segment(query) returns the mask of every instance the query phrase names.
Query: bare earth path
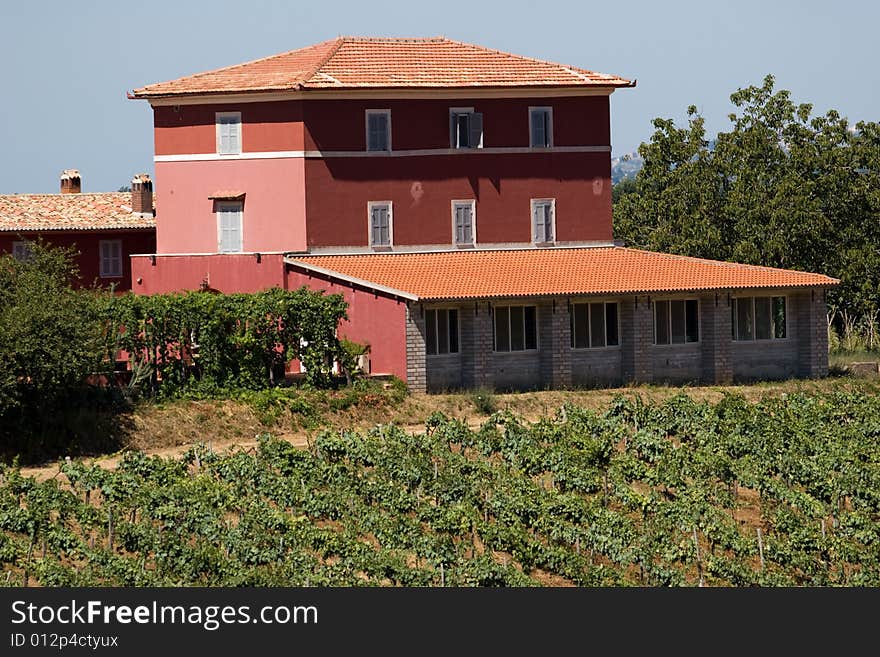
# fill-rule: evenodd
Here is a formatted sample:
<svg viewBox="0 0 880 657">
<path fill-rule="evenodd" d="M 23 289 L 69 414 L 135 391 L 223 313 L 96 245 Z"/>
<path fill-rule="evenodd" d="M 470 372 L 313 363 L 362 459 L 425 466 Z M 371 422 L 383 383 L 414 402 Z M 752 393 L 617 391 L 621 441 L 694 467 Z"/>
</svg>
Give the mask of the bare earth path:
<svg viewBox="0 0 880 657">
<path fill-rule="evenodd" d="M 325 413 L 318 422 L 304 422 L 302 417 L 287 412 L 268 419 L 246 403 L 227 400 L 182 401 L 159 404 L 144 404 L 131 414 L 131 426 L 118 452 L 81 458 L 86 461 L 111 469 L 117 466 L 125 450 L 133 449 L 161 457 L 179 457 L 196 443 L 210 444 L 212 449 L 219 452 L 238 449 L 254 449 L 260 434 L 269 433 L 299 447 L 307 447 L 310 440 L 326 429 L 365 431 L 377 425 L 393 423 L 408 432 L 422 433 L 426 419 L 437 410 L 465 422 L 472 428 L 478 428 L 486 419 L 486 414 L 478 411 L 472 395 L 468 393 L 449 394 L 412 394 L 396 405 L 361 403 L 344 410 Z M 613 389 L 558 391 L 541 391 L 492 395 L 493 407 L 499 410 L 509 410 L 529 421 L 552 416 L 565 402 L 597 410 L 605 408 L 618 395 L 639 396 L 646 401 L 664 400 L 683 392 L 696 399 L 716 402 L 726 394 L 741 394 L 750 399 L 758 399 L 764 396 L 798 392 L 815 393 L 858 390 L 870 394 L 880 394 L 880 382 L 877 378 L 859 379 L 846 377 L 812 381 L 790 381 L 742 386 L 668 387 L 660 386 L 643 386 Z M 43 480 L 59 474 L 59 461 L 21 468 L 22 475 Z"/>
</svg>

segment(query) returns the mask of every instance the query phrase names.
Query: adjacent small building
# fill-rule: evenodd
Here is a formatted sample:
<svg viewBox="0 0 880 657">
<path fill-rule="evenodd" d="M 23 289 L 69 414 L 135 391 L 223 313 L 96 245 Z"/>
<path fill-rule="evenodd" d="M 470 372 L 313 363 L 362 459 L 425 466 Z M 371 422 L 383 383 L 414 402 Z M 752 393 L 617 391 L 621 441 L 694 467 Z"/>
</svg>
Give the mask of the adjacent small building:
<svg viewBox="0 0 880 657">
<path fill-rule="evenodd" d="M 738 379 L 823 376 L 827 371 L 826 290 L 838 282 L 824 275 L 681 257 L 625 248 L 612 238 L 610 97 L 614 90 L 636 86 L 631 80 L 440 38 L 392 39 L 344 37 L 267 58 L 136 89 L 129 97 L 148 100 L 154 111 L 155 165 L 159 205 L 155 251 L 132 257 L 134 291 L 146 294 L 207 287 L 226 292 L 306 286 L 345 295 L 350 315 L 339 331 L 351 339 L 370 344 L 371 373 L 398 375 L 415 391 L 482 386 L 504 389 L 606 385 L 646 381 L 727 382 Z"/>
<path fill-rule="evenodd" d="M 39 239 L 50 246 L 74 248 L 79 254 L 76 261 L 80 271 L 79 285 L 88 286 L 94 283 L 120 291 L 130 290 L 132 286 L 130 256 L 135 253 L 153 252 L 155 248 L 155 217 L 152 182 L 146 173 L 134 177 L 131 192 L 82 193 L 80 172 L 69 168 L 60 175 L 60 192 L 56 194 L 24 194 L 0 195 L 0 250 L 19 258 L 27 257 L 28 242 Z"/>
</svg>

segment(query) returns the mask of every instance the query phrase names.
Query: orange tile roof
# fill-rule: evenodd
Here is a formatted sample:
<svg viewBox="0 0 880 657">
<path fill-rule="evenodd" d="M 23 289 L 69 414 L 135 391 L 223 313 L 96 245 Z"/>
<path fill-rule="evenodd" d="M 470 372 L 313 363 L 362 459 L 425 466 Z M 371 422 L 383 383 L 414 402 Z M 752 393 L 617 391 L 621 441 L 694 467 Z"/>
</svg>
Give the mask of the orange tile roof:
<svg viewBox="0 0 880 657">
<path fill-rule="evenodd" d="M 59 230 L 81 230 L 155 228 L 155 217 L 132 214 L 131 193 L 119 192 L 102 193 L 32 194 L 0 195 L 0 232 Z"/>
<path fill-rule="evenodd" d="M 131 92 L 130 97 L 141 98 L 222 93 L 276 91 L 311 89 L 497 87 L 619 87 L 634 86 L 634 82 L 615 76 L 511 54 L 444 38 L 382 38 L 340 37 L 319 44 L 241 64 L 142 87 Z"/>
<path fill-rule="evenodd" d="M 834 286 L 838 280 L 820 274 L 716 261 L 617 247 L 593 247 L 382 254 L 310 256 L 292 256 L 287 259 L 290 264 L 319 272 L 334 272 L 345 279 L 366 282 L 418 299 L 428 300 L 571 295 L 654 293 L 686 291 Z"/>
</svg>

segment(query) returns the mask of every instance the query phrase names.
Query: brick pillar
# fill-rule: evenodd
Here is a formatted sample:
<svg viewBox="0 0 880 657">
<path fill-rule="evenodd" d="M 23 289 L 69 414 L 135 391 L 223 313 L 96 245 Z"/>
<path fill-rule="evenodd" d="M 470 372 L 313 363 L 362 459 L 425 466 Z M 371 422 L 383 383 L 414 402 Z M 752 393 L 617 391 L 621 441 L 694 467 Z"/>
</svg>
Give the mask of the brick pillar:
<svg viewBox="0 0 880 657">
<path fill-rule="evenodd" d="M 653 343 L 653 314 L 650 301 L 645 295 L 623 299 L 620 304 L 621 320 L 621 371 L 623 383 L 644 383 L 653 381 L 652 341 Z"/>
<path fill-rule="evenodd" d="M 562 300 L 549 301 L 537 305 L 538 321 L 538 344 L 540 356 L 541 383 L 546 387 L 557 389 L 571 387 L 570 330 L 570 322 L 568 304 Z"/>
<path fill-rule="evenodd" d="M 133 213 L 144 216 L 153 216 L 153 185 L 150 177 L 146 172 L 135 176 L 131 181 L 132 199 L 131 205 Z"/>
<path fill-rule="evenodd" d="M 701 297 L 699 303 L 701 354 L 701 378 L 703 383 L 712 384 L 727 384 L 733 380 L 733 372 L 731 356 L 732 339 L 731 314 L 729 295 L 725 292 Z"/>
<path fill-rule="evenodd" d="M 461 346 L 462 386 L 466 388 L 494 388 L 494 383 L 492 373 L 491 361 L 493 349 L 493 333 L 491 308 L 490 303 L 483 301 L 462 305 L 459 310 L 459 319 L 461 330 Z"/>
<path fill-rule="evenodd" d="M 788 297 L 788 303 L 796 308 L 786 308 L 790 318 L 795 318 L 794 336 L 797 341 L 798 375 L 805 378 L 815 378 L 828 376 L 828 335 L 826 289 L 817 289 Z M 789 330 L 793 327 L 789 318 Z"/>
<path fill-rule="evenodd" d="M 425 319 L 423 309 L 418 304 L 408 303 L 406 315 L 406 342 L 407 386 L 411 392 L 425 392 L 427 388 L 426 373 Z"/>
</svg>

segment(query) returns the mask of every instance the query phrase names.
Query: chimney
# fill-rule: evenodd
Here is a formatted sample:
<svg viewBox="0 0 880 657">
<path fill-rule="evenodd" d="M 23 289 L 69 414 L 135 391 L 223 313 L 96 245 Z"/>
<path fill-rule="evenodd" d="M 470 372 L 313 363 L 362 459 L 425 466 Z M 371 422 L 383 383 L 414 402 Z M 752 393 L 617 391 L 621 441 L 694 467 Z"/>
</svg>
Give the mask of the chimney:
<svg viewBox="0 0 880 657">
<path fill-rule="evenodd" d="M 80 172 L 75 169 L 66 169 L 62 171 L 60 178 L 60 194 L 75 194 L 81 192 L 81 181 Z"/>
<path fill-rule="evenodd" d="M 150 176 L 145 173 L 136 175 L 132 180 L 131 185 L 132 201 L 131 205 L 133 214 L 153 216 L 153 186 Z"/>
</svg>

